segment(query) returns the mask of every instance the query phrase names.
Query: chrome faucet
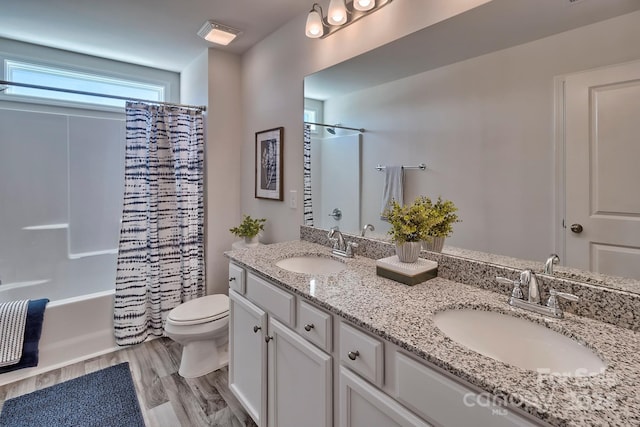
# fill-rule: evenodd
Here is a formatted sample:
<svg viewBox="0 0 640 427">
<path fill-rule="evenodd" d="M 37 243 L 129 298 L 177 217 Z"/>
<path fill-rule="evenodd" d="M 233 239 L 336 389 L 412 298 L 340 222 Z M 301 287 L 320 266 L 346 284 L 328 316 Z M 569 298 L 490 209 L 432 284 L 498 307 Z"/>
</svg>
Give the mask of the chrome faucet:
<svg viewBox="0 0 640 427">
<path fill-rule="evenodd" d="M 508 304 L 512 306 L 536 312 L 540 314 L 547 315 L 557 318 L 564 318 L 564 313 L 558 299 L 563 299 L 576 302 L 580 299 L 578 296 L 571 294 L 557 291 L 553 289 L 549 290 L 549 297 L 545 305 L 542 304 L 540 296 L 540 285 L 536 275 L 530 270 L 525 270 L 520 273 L 520 278 L 516 280 L 512 280 L 502 277 L 496 277 L 497 283 L 507 284 L 513 286 Z M 525 299 L 521 286 L 527 286 L 528 297 Z"/>
<path fill-rule="evenodd" d="M 544 274 L 553 275 L 554 273 L 554 268 L 553 266 L 558 264 L 560 261 L 559 257 L 557 254 L 553 253 L 548 258 L 545 263 L 544 270 Z"/>
<path fill-rule="evenodd" d="M 361 237 L 364 237 L 367 230 L 371 231 L 375 231 L 375 227 L 371 224 L 366 224 L 363 228 L 361 232 Z"/>
<path fill-rule="evenodd" d="M 333 242 L 332 253 L 337 255 L 350 258 L 354 257 L 354 253 L 353 249 L 357 248 L 358 244 L 354 242 L 345 242 L 344 237 L 337 227 L 332 227 L 329 232 L 327 236 L 330 241 Z"/>
</svg>

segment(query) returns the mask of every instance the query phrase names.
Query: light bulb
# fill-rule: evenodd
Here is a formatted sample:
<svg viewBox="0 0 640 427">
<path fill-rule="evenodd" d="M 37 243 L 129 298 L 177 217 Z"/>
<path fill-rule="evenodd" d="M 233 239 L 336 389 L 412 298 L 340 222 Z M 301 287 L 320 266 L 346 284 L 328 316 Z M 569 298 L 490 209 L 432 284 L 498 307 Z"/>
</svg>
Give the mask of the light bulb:
<svg viewBox="0 0 640 427">
<path fill-rule="evenodd" d="M 347 22 L 347 11 L 344 0 L 331 0 L 329 6 L 327 20 L 332 25 L 341 25 Z"/>
<path fill-rule="evenodd" d="M 318 38 L 322 36 L 324 32 L 323 24 L 322 22 L 322 18 L 316 10 L 311 10 L 307 18 L 306 24 L 305 31 L 306 36 L 310 38 Z"/>
<path fill-rule="evenodd" d="M 373 8 L 375 4 L 375 0 L 354 0 L 354 1 L 353 5 L 356 10 L 365 11 L 369 10 Z"/>
</svg>

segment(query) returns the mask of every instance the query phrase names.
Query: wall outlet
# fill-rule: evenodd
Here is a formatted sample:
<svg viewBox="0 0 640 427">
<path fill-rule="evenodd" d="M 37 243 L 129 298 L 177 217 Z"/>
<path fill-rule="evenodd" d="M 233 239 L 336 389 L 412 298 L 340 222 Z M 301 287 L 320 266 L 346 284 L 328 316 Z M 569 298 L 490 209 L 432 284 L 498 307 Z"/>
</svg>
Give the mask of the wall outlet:
<svg viewBox="0 0 640 427">
<path fill-rule="evenodd" d="M 290 190 L 289 193 L 289 207 L 292 209 L 297 209 L 297 191 L 295 190 Z"/>
</svg>

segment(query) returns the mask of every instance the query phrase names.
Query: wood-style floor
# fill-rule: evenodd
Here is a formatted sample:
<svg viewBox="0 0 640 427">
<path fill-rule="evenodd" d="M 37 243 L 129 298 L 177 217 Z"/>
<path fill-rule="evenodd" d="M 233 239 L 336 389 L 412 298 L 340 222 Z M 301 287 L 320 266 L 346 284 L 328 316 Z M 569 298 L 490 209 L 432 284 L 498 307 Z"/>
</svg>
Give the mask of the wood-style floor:
<svg viewBox="0 0 640 427">
<path fill-rule="evenodd" d="M 255 424 L 230 391 L 228 387 L 228 372 L 226 368 L 195 379 L 184 379 L 177 373 L 181 354 L 181 346 L 167 338 L 160 338 L 135 346 L 125 348 L 116 352 L 61 368 L 0 387 L 0 412 L 5 400 L 40 389 L 124 362 L 129 362 L 143 416 L 147 427 L 199 427 L 210 426 L 255 427 Z"/>
</svg>

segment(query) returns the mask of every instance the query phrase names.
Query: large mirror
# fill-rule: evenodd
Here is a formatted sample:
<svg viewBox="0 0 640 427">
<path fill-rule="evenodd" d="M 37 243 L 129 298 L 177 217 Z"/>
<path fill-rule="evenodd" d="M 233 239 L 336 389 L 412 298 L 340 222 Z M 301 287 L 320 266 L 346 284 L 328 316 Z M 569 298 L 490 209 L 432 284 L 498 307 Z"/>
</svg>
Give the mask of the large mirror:
<svg viewBox="0 0 640 427">
<path fill-rule="evenodd" d="M 377 166 L 415 166 L 426 163 L 426 169 L 404 168 L 404 202 L 421 195 L 451 199 L 458 207 L 462 222 L 455 225 L 445 247 L 456 248 L 542 262 L 553 252 L 560 252 L 561 265 L 640 280 L 640 197 L 633 184 L 640 182 L 638 168 L 640 120 L 640 59 L 640 3 L 636 0 L 579 1 L 559 0 L 496 0 L 305 78 L 305 121 L 365 129 L 365 132 L 312 125 L 306 135 L 310 149 L 305 151 L 306 186 L 312 203 L 305 213 L 305 224 L 326 229 L 337 224 L 343 232 L 358 233 L 367 222 L 375 226 L 375 235 L 384 236 L 389 227 L 380 217 L 385 171 Z M 336 220 L 335 209 L 341 210 L 343 216 Z"/>
</svg>

